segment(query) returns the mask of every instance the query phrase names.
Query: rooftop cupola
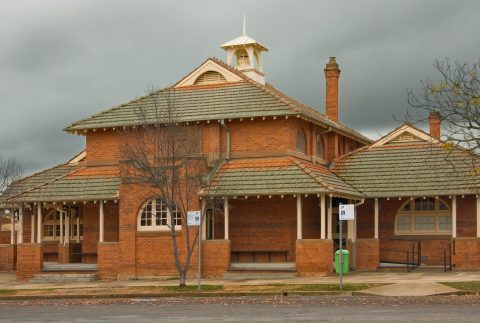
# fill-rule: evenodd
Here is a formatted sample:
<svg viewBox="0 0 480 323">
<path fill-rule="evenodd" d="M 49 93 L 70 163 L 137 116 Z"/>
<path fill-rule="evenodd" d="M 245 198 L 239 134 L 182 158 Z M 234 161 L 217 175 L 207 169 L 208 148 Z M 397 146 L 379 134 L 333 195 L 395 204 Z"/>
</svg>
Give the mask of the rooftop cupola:
<svg viewBox="0 0 480 323">
<path fill-rule="evenodd" d="M 245 74 L 252 79 L 262 84 L 265 84 L 265 75 L 263 71 L 261 55 L 262 51 L 268 51 L 267 48 L 246 34 L 246 22 L 244 14 L 243 29 L 243 34 L 240 36 L 232 40 L 221 45 L 220 47 L 227 51 L 227 63 Z"/>
</svg>

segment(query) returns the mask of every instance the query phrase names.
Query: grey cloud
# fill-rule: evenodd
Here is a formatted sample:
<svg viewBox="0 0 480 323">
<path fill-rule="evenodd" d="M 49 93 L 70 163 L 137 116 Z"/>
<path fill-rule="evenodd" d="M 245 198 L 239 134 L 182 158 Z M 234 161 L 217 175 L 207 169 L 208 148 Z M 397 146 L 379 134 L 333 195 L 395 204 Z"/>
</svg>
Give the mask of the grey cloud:
<svg viewBox="0 0 480 323">
<path fill-rule="evenodd" d="M 348 125 L 373 137 L 386 133 L 399 123 L 392 117 L 402 118 L 406 110 L 406 89 L 419 87 L 422 78 L 435 76 L 432 64 L 434 59 L 448 56 L 454 59 L 472 61 L 478 59 L 479 45 L 477 38 L 480 5 L 479 1 L 387 1 L 379 0 L 359 1 L 267 0 L 225 1 L 219 0 L 195 1 L 43 0 L 11 0 L 0 3 L 0 109 L 2 120 L 0 131 L 0 150 L 3 154 L 16 156 L 23 161 L 29 172 L 48 167 L 68 159 L 84 147 L 84 138 L 63 133 L 61 129 L 71 122 L 143 94 L 148 85 L 166 86 L 178 80 L 208 57 L 226 57 L 218 45 L 240 35 L 243 10 L 247 11 L 247 33 L 271 49 L 264 58 L 267 81 L 291 96 L 322 111 L 324 107 L 324 85 L 323 68 L 329 56 L 337 56 L 342 72 L 340 83 L 340 118 Z"/>
</svg>

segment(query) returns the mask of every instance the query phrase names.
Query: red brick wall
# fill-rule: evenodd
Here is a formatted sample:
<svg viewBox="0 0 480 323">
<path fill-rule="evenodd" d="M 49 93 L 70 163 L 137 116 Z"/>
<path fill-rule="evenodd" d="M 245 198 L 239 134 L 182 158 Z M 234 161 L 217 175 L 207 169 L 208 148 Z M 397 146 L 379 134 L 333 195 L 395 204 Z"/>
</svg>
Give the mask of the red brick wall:
<svg viewBox="0 0 480 323">
<path fill-rule="evenodd" d="M 14 270 L 15 262 L 14 255 L 15 249 L 14 245 L 6 244 L 0 244 L 0 272 L 3 271 L 7 271 L 9 272 Z"/>
<path fill-rule="evenodd" d="M 283 117 L 276 120 L 270 119 L 266 120 L 256 119 L 252 121 L 249 118 L 243 121 L 233 122 L 228 124 L 231 132 L 231 151 L 234 152 L 243 151 L 280 150 L 284 150 L 288 149 L 295 150 L 295 144 L 296 130 L 295 132 L 295 136 L 292 136 L 292 128 L 288 126 L 295 120 L 285 120 Z"/>
<path fill-rule="evenodd" d="M 120 265 L 118 259 L 119 253 L 118 242 L 106 242 L 98 244 L 98 266 L 99 276 L 101 280 L 116 280 L 119 266 Z"/>
<path fill-rule="evenodd" d="M 296 268 L 299 276 L 313 276 L 326 275 L 333 272 L 333 262 L 332 258 L 333 250 L 333 244 L 332 240 L 310 239 L 312 240 L 296 240 Z"/>
<path fill-rule="evenodd" d="M 480 238 L 456 238 L 455 243 L 454 253 L 452 256 L 452 263 L 455 264 L 455 269 L 466 270 L 480 270 Z"/>
<path fill-rule="evenodd" d="M 227 123 L 231 133 L 231 152 L 266 151 L 296 150 L 296 137 L 299 127 L 305 131 L 306 139 L 307 155 L 316 155 L 316 132 L 324 133 L 325 129 L 293 116 L 288 119 L 279 116 L 275 121 L 272 117 L 265 120 L 257 118 L 252 121 L 248 118 L 242 121 L 236 120 Z M 91 131 L 86 134 L 86 158 L 89 163 L 116 163 L 123 158 L 123 151 L 127 142 L 132 142 L 131 137 L 134 132 L 117 131 L 99 129 L 95 132 Z M 226 130 L 217 122 L 203 123 L 200 127 L 201 148 L 204 153 L 213 157 L 224 156 L 226 149 Z M 339 149 L 344 153 L 357 148 L 360 144 L 341 135 L 336 139 L 334 133 L 323 134 L 326 152 L 325 158 L 329 160 L 337 156 Z"/>
<path fill-rule="evenodd" d="M 366 199 L 364 203 L 357 207 L 357 239 L 369 239 L 374 238 L 374 199 Z"/>
<path fill-rule="evenodd" d="M 273 250 L 288 250 L 288 261 L 295 261 L 295 243 L 297 235 L 296 204 L 296 198 L 289 196 L 284 198 L 273 196 L 272 198 L 264 197 L 259 198 L 251 197 L 246 200 L 242 199 L 230 200 L 230 233 L 231 247 L 232 251 Z M 319 198 L 313 195 L 303 198 L 302 217 L 303 226 L 302 224 L 303 238 L 308 239 L 318 239 L 320 236 L 320 215 Z M 266 256 L 259 255 L 258 261 L 268 261 Z M 251 256 L 246 254 L 245 258 L 238 261 L 251 261 Z"/>
<path fill-rule="evenodd" d="M 355 243 L 356 248 L 356 260 L 355 264 L 356 270 L 372 270 L 376 269 L 379 265 L 380 258 L 379 239 L 357 239 Z"/>
<path fill-rule="evenodd" d="M 174 260 L 171 234 L 168 232 L 137 232 L 137 218 L 142 206 L 146 200 L 150 198 L 153 193 L 151 188 L 143 187 L 139 185 L 129 184 L 124 183 L 120 186 L 119 237 L 119 264 L 118 276 L 120 279 L 129 278 L 134 278 L 138 276 L 178 275 Z M 186 242 L 185 225 L 182 231 L 178 233 L 177 241 L 180 258 L 184 263 L 186 256 Z M 190 264 L 190 273 L 196 271 L 198 260 L 198 256 L 196 248 L 191 258 Z M 190 210 L 196 210 L 200 208 L 200 201 L 195 198 L 190 200 Z M 196 229 L 191 229 L 191 243 L 196 232 Z"/>
<path fill-rule="evenodd" d="M 227 271 L 230 265 L 230 240 L 209 240 L 207 241 L 203 241 L 202 246 L 202 276 L 206 278 L 222 278 L 224 273 Z"/>
<path fill-rule="evenodd" d="M 449 237 L 439 236 L 395 236 L 395 218 L 399 210 L 407 200 L 403 198 L 400 200 L 397 198 L 385 199 L 379 199 L 379 227 L 380 249 L 380 260 L 388 262 L 405 262 L 407 258 L 406 251 L 413 249 L 416 254 L 418 251 L 418 245 L 417 241 L 421 240 L 420 250 L 422 258 L 422 264 L 429 265 L 443 265 L 444 249 L 451 242 Z M 362 239 L 374 238 L 374 199 L 367 199 L 364 205 L 360 206 L 357 210 L 358 221 L 357 228 L 357 238 Z M 475 210 L 474 198 L 466 197 L 463 199 L 458 196 L 457 201 L 458 207 L 457 214 L 458 231 L 459 235 L 472 234 L 472 229 L 475 225 L 472 220 Z M 442 198 L 451 206 L 451 200 L 446 197 Z M 417 261 L 417 253 L 414 260 Z M 414 241 L 407 241 L 409 239 Z"/>
<path fill-rule="evenodd" d="M 17 280 L 22 281 L 28 280 L 29 278 L 33 277 L 34 274 L 39 273 L 42 267 L 43 261 L 42 244 L 31 244 L 25 243 L 17 245 L 17 269 L 16 273 L 17 277 Z"/>
<path fill-rule="evenodd" d="M 476 197 L 472 195 L 473 196 L 465 196 L 463 199 L 461 196 L 457 196 L 457 237 L 476 237 Z M 448 200 L 450 206 L 451 204 L 451 200 Z"/>
<path fill-rule="evenodd" d="M 283 199 L 279 197 L 273 197 L 270 199 L 263 197 L 259 199 L 252 197 L 246 200 L 230 200 L 230 215 L 229 213 L 231 247 L 232 251 L 270 250 L 289 250 L 288 261 L 294 261 L 295 257 L 296 223 L 296 200 L 290 196 Z"/>
<path fill-rule="evenodd" d="M 69 263 L 70 261 L 70 244 L 60 244 L 59 242 L 58 247 L 58 263 Z"/>
<path fill-rule="evenodd" d="M 82 252 L 87 253 L 97 253 L 97 244 L 99 240 L 99 203 L 90 202 L 82 206 L 81 214 L 83 215 L 83 229 L 84 227 L 82 246 Z M 104 242 L 118 242 L 119 232 L 119 202 L 115 203 L 112 201 L 107 201 L 104 205 Z"/>
<path fill-rule="evenodd" d="M 221 146 L 221 137 L 223 137 L 221 129 L 221 125 L 218 123 L 209 123 L 211 124 L 206 124 L 202 126 L 202 151 L 205 153 L 218 153 L 223 150 Z"/>
</svg>

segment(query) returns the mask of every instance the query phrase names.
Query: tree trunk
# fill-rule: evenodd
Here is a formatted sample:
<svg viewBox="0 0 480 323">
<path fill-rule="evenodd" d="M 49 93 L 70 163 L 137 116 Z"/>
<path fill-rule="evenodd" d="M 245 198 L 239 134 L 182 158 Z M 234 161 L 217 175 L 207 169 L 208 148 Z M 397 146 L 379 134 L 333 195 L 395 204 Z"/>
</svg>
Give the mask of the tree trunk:
<svg viewBox="0 0 480 323">
<path fill-rule="evenodd" d="M 186 272 L 184 271 L 180 271 L 180 277 L 179 286 L 186 286 Z"/>
</svg>

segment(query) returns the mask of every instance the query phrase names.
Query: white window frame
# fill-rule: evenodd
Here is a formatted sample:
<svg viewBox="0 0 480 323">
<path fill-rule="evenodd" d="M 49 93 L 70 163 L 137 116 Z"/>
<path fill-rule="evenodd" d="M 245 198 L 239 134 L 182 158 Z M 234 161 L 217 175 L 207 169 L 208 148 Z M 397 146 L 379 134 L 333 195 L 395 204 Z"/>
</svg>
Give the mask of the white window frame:
<svg viewBox="0 0 480 323">
<path fill-rule="evenodd" d="M 451 218 L 452 214 L 450 206 L 446 202 L 439 198 L 434 198 L 434 210 L 415 210 L 415 201 L 422 198 L 416 198 L 408 201 L 401 206 L 395 217 L 394 230 L 395 235 L 452 235 L 452 229 L 446 230 L 440 230 L 440 216 L 448 216 Z M 415 229 L 416 217 L 421 217 L 424 216 L 431 216 L 435 217 L 435 229 L 431 230 L 419 230 Z M 398 222 L 400 217 L 410 217 L 410 230 L 398 230 Z M 446 210 L 439 210 L 442 202 L 447 208 Z M 406 211 L 405 212 L 404 207 L 409 204 L 411 209 Z"/>
<path fill-rule="evenodd" d="M 144 203 L 139 212 L 137 219 L 137 230 L 142 232 L 155 231 L 170 231 L 172 222 L 172 212 L 165 206 L 165 210 L 167 214 L 167 225 L 156 225 L 156 215 L 157 211 L 158 201 L 165 202 L 160 198 L 153 198 Z M 152 203 L 151 214 L 151 226 L 142 226 L 141 223 L 142 217 L 144 210 L 148 205 L 150 203 Z M 183 221 L 180 210 L 177 205 L 175 205 L 177 212 L 180 212 L 180 221 Z M 182 230 L 182 225 L 175 225 L 175 230 Z"/>
<path fill-rule="evenodd" d="M 42 241 L 60 241 L 60 235 L 57 235 L 56 228 L 57 225 L 60 225 L 60 220 L 57 216 L 58 212 L 56 209 L 50 209 L 43 218 L 42 223 Z M 70 226 L 70 230 L 69 232 L 70 236 L 69 240 L 72 241 L 76 240 L 77 236 L 74 233 L 76 229 L 77 224 L 76 220 L 72 220 L 73 217 L 71 215 L 69 224 Z M 45 235 L 45 225 L 53 225 L 53 236 Z M 80 216 L 80 230 L 81 234 L 79 238 L 83 241 L 83 220 Z M 63 232 L 65 235 L 65 216 L 63 219 Z M 79 210 L 77 215 L 79 217 L 80 211 Z M 51 220 L 49 218 L 52 216 Z"/>
</svg>

